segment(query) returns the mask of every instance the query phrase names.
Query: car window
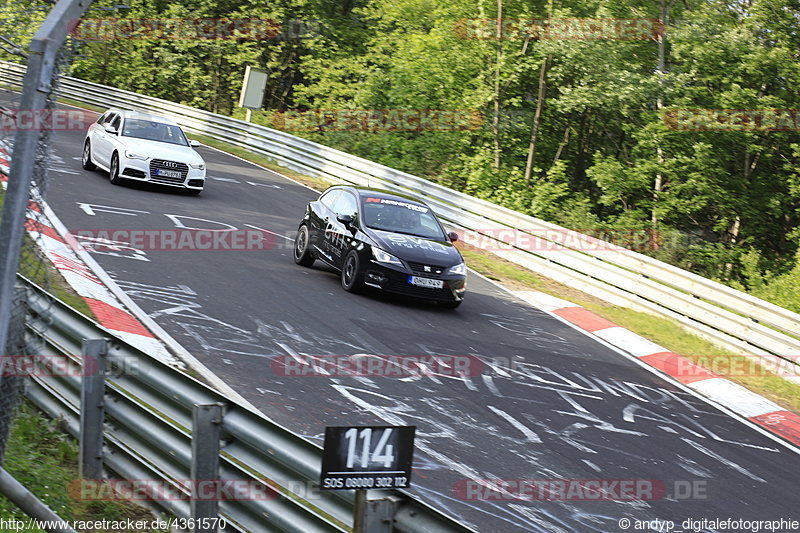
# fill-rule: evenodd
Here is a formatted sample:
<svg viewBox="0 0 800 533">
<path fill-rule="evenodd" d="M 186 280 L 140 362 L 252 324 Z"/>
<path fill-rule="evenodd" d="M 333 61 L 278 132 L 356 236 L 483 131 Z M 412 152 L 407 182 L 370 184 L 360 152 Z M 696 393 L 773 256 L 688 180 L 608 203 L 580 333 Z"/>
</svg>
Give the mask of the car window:
<svg viewBox="0 0 800 533">
<path fill-rule="evenodd" d="M 362 208 L 364 224 L 368 227 L 379 230 L 413 235 L 438 240 L 447 240 L 432 211 L 428 207 L 415 203 L 397 199 L 377 197 L 362 197 Z"/>
<path fill-rule="evenodd" d="M 121 123 L 121 117 L 117 115 L 111 124 L 111 126 L 119 132 L 120 127 Z"/>
<path fill-rule="evenodd" d="M 96 122 L 98 124 L 103 124 L 107 119 L 111 113 L 110 112 L 106 112 L 99 117 L 98 118 Z"/>
<path fill-rule="evenodd" d="M 341 189 L 336 189 L 326 193 L 320 198 L 320 202 L 324 205 L 330 209 L 332 209 L 335 202 L 341 193 Z"/>
<path fill-rule="evenodd" d="M 334 204 L 333 211 L 338 215 L 349 215 L 356 219 L 358 211 L 356 198 L 350 193 L 343 190 L 341 194 Z"/>
<path fill-rule="evenodd" d="M 182 131 L 178 126 L 156 121 L 149 120 L 128 118 L 121 133 L 123 136 L 180 145 L 189 145 Z"/>
<path fill-rule="evenodd" d="M 115 113 L 109 112 L 105 115 L 104 114 L 103 120 L 100 124 L 105 127 L 106 126 L 110 124 L 114 119 L 118 117 Z"/>
</svg>

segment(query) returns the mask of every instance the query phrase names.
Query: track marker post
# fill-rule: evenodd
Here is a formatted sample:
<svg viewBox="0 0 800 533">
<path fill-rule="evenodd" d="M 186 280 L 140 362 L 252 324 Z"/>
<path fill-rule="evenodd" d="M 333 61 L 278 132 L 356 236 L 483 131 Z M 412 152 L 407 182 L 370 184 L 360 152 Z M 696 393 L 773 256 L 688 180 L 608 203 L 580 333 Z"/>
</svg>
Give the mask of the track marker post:
<svg viewBox="0 0 800 533">
<path fill-rule="evenodd" d="M 344 427 L 326 427 L 320 483 L 321 490 L 355 490 L 353 533 L 392 533 L 396 503 L 390 498 L 368 500 L 368 491 L 407 488 L 410 484 L 414 445 L 415 426 L 348 426 Z"/>
</svg>

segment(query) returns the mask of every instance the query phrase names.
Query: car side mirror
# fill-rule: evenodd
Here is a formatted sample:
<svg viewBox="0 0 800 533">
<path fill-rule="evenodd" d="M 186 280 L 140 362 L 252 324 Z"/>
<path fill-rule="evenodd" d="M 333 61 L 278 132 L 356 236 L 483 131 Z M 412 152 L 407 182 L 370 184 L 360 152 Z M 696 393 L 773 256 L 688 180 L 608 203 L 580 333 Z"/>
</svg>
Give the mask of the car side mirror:
<svg viewBox="0 0 800 533">
<path fill-rule="evenodd" d="M 337 215 L 337 220 L 341 223 L 348 227 L 352 224 L 354 218 L 350 215 L 344 214 L 339 214 L 341 215 Z"/>
<path fill-rule="evenodd" d="M 117 130 L 113 127 L 109 125 L 110 126 L 105 126 L 104 129 L 105 132 L 110 134 L 115 135 L 117 134 Z"/>
<path fill-rule="evenodd" d="M 448 237 L 451 242 L 455 242 L 458 241 L 458 234 L 455 232 L 450 232 L 448 235 Z"/>
<path fill-rule="evenodd" d="M 199 141 L 195 140 L 189 140 L 189 146 L 195 148 L 201 146 L 201 144 Z"/>
</svg>

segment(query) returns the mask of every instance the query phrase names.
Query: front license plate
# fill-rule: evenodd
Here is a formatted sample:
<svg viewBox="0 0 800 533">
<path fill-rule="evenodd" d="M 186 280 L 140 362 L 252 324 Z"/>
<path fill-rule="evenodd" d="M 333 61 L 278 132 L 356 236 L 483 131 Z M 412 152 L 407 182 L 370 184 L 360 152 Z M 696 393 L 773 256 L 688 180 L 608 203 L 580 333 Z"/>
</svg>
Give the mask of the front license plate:
<svg viewBox="0 0 800 533">
<path fill-rule="evenodd" d="M 155 169 L 155 173 L 157 176 L 161 176 L 173 178 L 181 178 L 181 172 L 179 171 L 167 170 L 159 169 Z"/>
<path fill-rule="evenodd" d="M 409 283 L 413 285 L 423 287 L 435 289 L 439 289 L 443 288 L 444 284 L 443 280 L 432 279 L 428 278 L 413 276 L 409 276 Z"/>
</svg>

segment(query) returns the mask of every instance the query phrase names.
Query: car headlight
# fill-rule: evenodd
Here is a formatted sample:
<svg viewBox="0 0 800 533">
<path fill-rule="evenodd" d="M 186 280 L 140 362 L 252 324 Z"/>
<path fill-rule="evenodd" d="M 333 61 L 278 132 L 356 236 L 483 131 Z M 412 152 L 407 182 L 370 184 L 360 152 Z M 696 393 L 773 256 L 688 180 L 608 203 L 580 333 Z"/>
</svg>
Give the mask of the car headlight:
<svg viewBox="0 0 800 533">
<path fill-rule="evenodd" d="M 446 274 L 451 275 L 449 274 L 456 275 L 466 275 L 466 266 L 464 262 L 460 263 L 447 269 Z"/>
<path fill-rule="evenodd" d="M 400 266 L 404 266 L 403 265 L 402 261 L 396 257 L 376 247 L 372 247 L 372 252 L 373 256 L 377 262 L 387 264 L 392 264 Z"/>
<path fill-rule="evenodd" d="M 202 170 L 205 169 L 205 163 L 200 163 L 198 164 L 190 164 L 191 168 L 196 169 Z"/>
<path fill-rule="evenodd" d="M 125 156 L 130 159 L 135 159 L 144 160 L 148 159 L 148 157 L 128 150 L 125 151 Z"/>
</svg>

